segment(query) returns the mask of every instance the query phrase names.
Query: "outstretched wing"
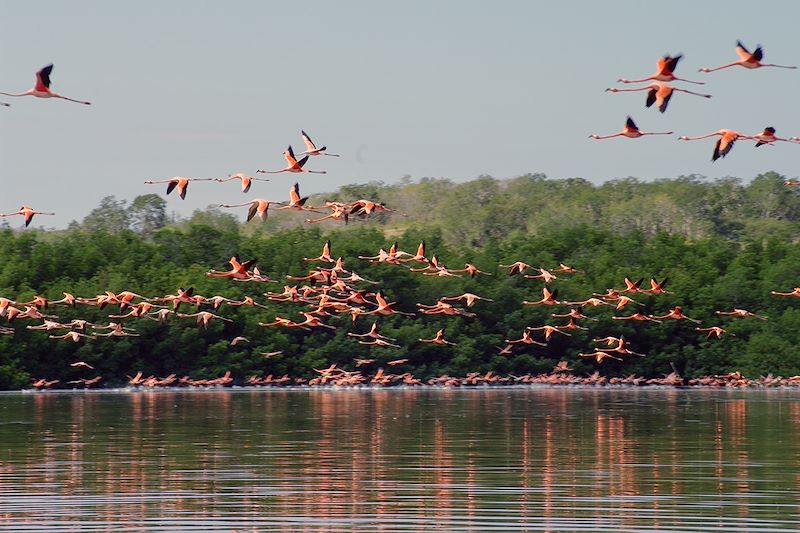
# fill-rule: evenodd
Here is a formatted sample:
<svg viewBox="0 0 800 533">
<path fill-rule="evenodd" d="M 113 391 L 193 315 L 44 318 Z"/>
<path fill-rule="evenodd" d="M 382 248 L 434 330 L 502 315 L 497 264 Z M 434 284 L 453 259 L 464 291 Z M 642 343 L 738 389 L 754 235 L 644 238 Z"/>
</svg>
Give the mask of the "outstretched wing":
<svg viewBox="0 0 800 533">
<path fill-rule="evenodd" d="M 50 64 L 40 69 L 36 74 L 36 79 L 35 90 L 40 91 L 46 92 L 50 85 L 50 75 L 52 71 L 54 64 Z"/>
<path fill-rule="evenodd" d="M 316 147 L 313 142 L 305 131 L 301 130 L 301 134 L 304 142 L 308 151 L 315 151 Z"/>
</svg>

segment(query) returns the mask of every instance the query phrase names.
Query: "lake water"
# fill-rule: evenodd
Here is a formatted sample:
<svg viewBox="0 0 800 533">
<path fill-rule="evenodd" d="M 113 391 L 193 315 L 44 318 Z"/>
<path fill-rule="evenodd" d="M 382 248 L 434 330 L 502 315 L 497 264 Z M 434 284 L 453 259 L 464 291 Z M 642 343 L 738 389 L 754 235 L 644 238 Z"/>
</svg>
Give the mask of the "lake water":
<svg viewBox="0 0 800 533">
<path fill-rule="evenodd" d="M 723 390 L 532 388 L 483 388 L 466 390 L 399 389 L 361 390 L 237 390 L 8 393 L 0 395 L 0 531 L 381 531 L 554 531 L 611 532 L 668 531 L 800 531 L 800 390 Z"/>
</svg>

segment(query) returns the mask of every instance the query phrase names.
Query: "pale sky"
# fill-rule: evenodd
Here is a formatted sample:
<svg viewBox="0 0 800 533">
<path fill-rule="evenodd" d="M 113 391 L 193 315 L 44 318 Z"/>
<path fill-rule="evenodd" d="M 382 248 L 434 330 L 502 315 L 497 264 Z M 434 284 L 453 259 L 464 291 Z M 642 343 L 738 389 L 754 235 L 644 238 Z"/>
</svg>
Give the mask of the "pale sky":
<svg viewBox="0 0 800 533">
<path fill-rule="evenodd" d="M 672 2 L 666 7 L 644 2 L 492 2 L 480 1 L 308 2 L 110 2 L 106 1 L 20 2 L 4 7 L 0 39 L 3 55 L 0 92 L 20 92 L 32 87 L 36 69 L 53 62 L 52 89 L 67 96 L 92 101 L 91 107 L 53 99 L 0 97 L 13 107 L 0 107 L 0 212 L 15 212 L 22 203 L 58 214 L 34 222 L 59 229 L 85 216 L 108 194 L 129 201 L 141 194 L 166 192 L 163 185 L 143 185 L 144 180 L 177 176 L 210 177 L 284 167 L 282 152 L 288 144 L 302 151 L 301 128 L 342 158 L 314 157 L 306 167 L 327 170 L 328 175 L 280 174 L 243 195 L 233 183 L 192 183 L 185 201 L 170 194 L 167 209 L 185 215 L 210 204 L 242 202 L 255 197 L 282 200 L 298 177 L 304 194 L 336 190 L 339 185 L 377 180 L 393 183 L 405 175 L 465 181 L 485 173 L 501 179 L 539 171 L 552 178 L 582 177 L 596 183 L 627 176 L 650 179 L 695 173 L 710 177 L 735 176 L 746 179 L 769 170 L 797 177 L 800 145 L 784 143 L 754 149 L 751 142 L 740 141 L 726 159 L 711 163 L 714 140 L 679 143 L 677 135 L 700 135 L 726 127 L 752 135 L 770 124 L 780 136 L 800 135 L 800 110 L 795 99 L 800 87 L 800 70 L 731 68 L 707 75 L 696 70 L 734 61 L 737 38 L 753 49 L 761 43 L 765 62 L 800 64 L 796 35 L 800 3 Z M 714 95 L 711 100 L 677 93 L 665 114 L 644 107 L 645 93 L 604 93 L 619 77 L 642 78 L 654 73 L 656 59 L 665 54 L 685 54 L 676 75 L 707 82 L 705 86 L 674 85 Z M 675 130 L 675 136 L 594 141 L 588 135 L 619 132 L 629 114 L 644 131 Z"/>
</svg>

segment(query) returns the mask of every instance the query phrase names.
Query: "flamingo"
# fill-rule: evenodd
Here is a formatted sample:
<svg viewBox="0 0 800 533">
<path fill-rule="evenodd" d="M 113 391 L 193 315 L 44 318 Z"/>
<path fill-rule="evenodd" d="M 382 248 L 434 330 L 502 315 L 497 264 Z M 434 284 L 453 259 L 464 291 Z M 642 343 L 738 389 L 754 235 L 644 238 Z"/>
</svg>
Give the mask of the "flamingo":
<svg viewBox="0 0 800 533">
<path fill-rule="evenodd" d="M 270 181 L 269 179 L 263 178 L 257 178 L 246 175 L 242 173 L 230 174 L 228 178 L 215 178 L 215 181 L 220 182 L 225 182 L 239 179 L 241 182 L 241 188 L 243 193 L 247 193 L 250 189 L 253 181 Z"/>
<path fill-rule="evenodd" d="M 335 157 L 340 157 L 339 154 L 323 153 L 326 150 L 326 146 L 322 146 L 321 148 L 317 148 L 311 139 L 305 131 L 301 130 L 301 134 L 306 147 L 306 151 L 300 153 L 299 155 L 305 155 L 314 156 L 323 155 Z"/>
<path fill-rule="evenodd" d="M 594 358 L 598 364 L 607 358 L 614 359 L 622 362 L 622 359 L 618 357 L 610 355 L 608 352 L 600 351 L 599 350 L 591 353 L 579 353 L 578 356 L 584 358 Z"/>
<path fill-rule="evenodd" d="M 444 329 L 439 329 L 436 333 L 434 337 L 430 339 L 418 339 L 419 342 L 426 343 L 455 346 L 457 343 L 450 342 L 444 339 Z"/>
<path fill-rule="evenodd" d="M 712 72 L 738 65 L 750 69 L 754 69 L 764 67 L 772 67 L 792 69 L 796 69 L 798 66 L 788 66 L 782 65 L 761 63 L 763 56 L 763 48 L 759 45 L 751 54 L 741 41 L 737 40 L 736 47 L 736 52 L 740 59 L 736 61 L 714 68 L 701 68 L 698 72 Z"/>
<path fill-rule="evenodd" d="M 249 278 L 248 270 L 257 263 L 257 259 L 253 259 L 241 262 L 238 256 L 232 256 L 229 261 L 232 270 L 224 271 L 209 270 L 205 275 L 209 277 L 234 278 Z M 230 301 L 226 298 L 222 297 L 214 297 L 217 298 L 222 298 L 222 301 L 218 300 L 211 301 L 215 309 L 219 307 L 223 301 Z"/>
<path fill-rule="evenodd" d="M 616 81 L 623 83 L 635 83 L 644 82 L 651 80 L 667 82 L 672 81 L 682 81 L 695 84 L 704 84 L 704 82 L 693 81 L 676 77 L 674 75 L 674 71 L 678 63 L 683 58 L 682 53 L 674 57 L 667 55 L 664 56 L 657 61 L 657 72 L 650 76 L 642 79 L 636 80 L 619 79 Z"/>
<path fill-rule="evenodd" d="M 472 307 L 476 301 L 481 300 L 492 302 L 494 302 L 494 300 L 487 298 L 481 297 L 477 295 L 470 293 L 463 293 L 462 295 L 450 297 L 444 297 L 440 298 L 440 301 L 464 301 L 468 307 Z"/>
<path fill-rule="evenodd" d="M 374 339 L 378 339 L 388 341 L 395 341 L 396 339 L 383 335 L 379 333 L 378 328 L 377 322 L 374 322 L 371 327 L 370 331 L 366 333 L 360 334 L 349 332 L 348 331 L 347 335 L 352 337 L 361 338 L 368 337 Z"/>
<path fill-rule="evenodd" d="M 279 210 L 288 209 L 292 209 L 300 211 L 314 211 L 314 207 L 304 207 L 305 204 L 309 197 L 301 197 L 299 190 L 299 183 L 295 183 L 291 188 L 289 192 L 290 201 L 287 205 L 277 208 Z"/>
<path fill-rule="evenodd" d="M 522 273 L 526 269 L 532 266 L 521 261 L 517 261 L 509 265 L 504 265 L 500 264 L 499 267 L 504 268 L 510 268 L 509 276 L 511 276 Z"/>
<path fill-rule="evenodd" d="M 363 345 L 379 346 L 384 347 L 401 348 L 401 346 L 393 343 L 382 338 L 376 338 L 371 341 L 358 341 L 358 344 Z"/>
<path fill-rule="evenodd" d="M 796 287 L 790 292 L 786 292 L 770 291 L 771 296 L 772 295 L 782 296 L 793 297 L 800 297 L 800 287 Z"/>
<path fill-rule="evenodd" d="M 322 252 L 320 256 L 312 258 L 304 258 L 304 261 L 311 262 L 322 262 L 335 263 L 331 256 L 331 242 L 329 238 L 323 246 Z"/>
<path fill-rule="evenodd" d="M 526 331 L 543 331 L 546 340 L 549 341 L 553 333 L 558 333 L 567 336 L 571 336 L 571 334 L 562 331 L 557 327 L 548 325 L 544 325 L 539 327 L 526 327 Z"/>
<path fill-rule="evenodd" d="M 51 335 L 47 337 L 54 339 L 58 339 L 62 340 L 67 339 L 77 343 L 83 338 L 94 339 L 96 335 L 89 335 L 83 334 L 75 331 L 71 331 L 67 333 L 62 335 Z"/>
<path fill-rule="evenodd" d="M 24 217 L 25 227 L 28 227 L 32 220 L 35 215 L 55 215 L 55 213 L 49 212 L 39 212 L 26 205 L 22 205 L 18 211 L 14 213 L 4 214 L 0 214 L 0 217 L 7 217 L 11 216 L 20 215 Z"/>
<path fill-rule="evenodd" d="M 698 327 L 694 330 L 701 332 L 707 332 L 706 338 L 709 339 L 713 336 L 719 339 L 723 336 L 722 335 L 727 333 L 729 335 L 735 337 L 736 335 L 718 326 L 711 326 L 713 327 L 703 328 Z"/>
<path fill-rule="evenodd" d="M 690 141 L 702 139 L 714 136 L 718 136 L 721 138 L 717 140 L 712 157 L 712 162 L 725 157 L 731 150 L 736 141 L 740 138 L 745 139 L 751 138 L 741 134 L 735 130 L 725 129 L 721 129 L 705 135 L 693 137 L 685 136 L 680 136 L 678 140 Z"/>
<path fill-rule="evenodd" d="M 590 135 L 589 138 L 596 139 L 607 139 L 622 136 L 629 138 L 636 138 L 647 135 L 670 135 L 675 133 L 671 131 L 667 132 L 643 132 L 639 130 L 632 118 L 628 115 L 625 126 L 622 131 L 614 134 L 602 136 L 595 134 Z"/>
<path fill-rule="evenodd" d="M 465 272 L 469 274 L 471 278 L 474 278 L 476 274 L 482 274 L 491 276 L 493 274 L 486 272 L 482 271 L 473 265 L 468 263 L 465 263 L 464 269 L 450 270 L 450 272 L 455 273 Z"/>
<path fill-rule="evenodd" d="M 166 193 L 168 195 L 177 187 L 181 199 L 185 199 L 187 189 L 190 181 L 213 181 L 215 178 L 198 178 L 175 177 L 165 180 L 150 180 L 143 182 L 146 184 L 168 183 Z"/>
<path fill-rule="evenodd" d="M 87 101 L 77 100 L 63 96 L 50 90 L 50 75 L 54 65 L 50 64 L 36 72 L 36 82 L 34 87 L 22 93 L 10 93 L 0 92 L 3 95 L 16 97 L 29 95 L 41 98 L 58 98 L 86 105 L 92 105 Z"/>
<path fill-rule="evenodd" d="M 627 89 L 611 88 L 606 89 L 607 92 L 623 92 L 648 91 L 646 102 L 646 107 L 650 107 L 655 103 L 658 107 L 659 111 L 663 113 L 665 112 L 672 97 L 675 91 L 684 92 L 690 94 L 707 98 L 711 98 L 711 95 L 707 94 L 698 93 L 684 89 L 677 88 L 660 82 L 655 82 L 643 87 Z"/>
<path fill-rule="evenodd" d="M 212 319 L 216 319 L 221 320 L 227 322 L 233 322 L 233 320 L 220 316 L 214 314 L 206 311 L 200 311 L 200 312 L 188 314 L 176 313 L 179 318 L 189 318 L 196 317 L 196 320 L 198 327 L 201 326 L 205 329 L 208 329 L 208 325 Z"/>
<path fill-rule="evenodd" d="M 300 173 L 305 172 L 309 173 L 326 174 L 326 171 L 319 171 L 307 170 L 303 168 L 309 157 L 309 155 L 307 155 L 298 161 L 290 144 L 287 149 L 283 154 L 287 162 L 287 167 L 277 170 L 272 171 L 270 170 L 257 170 L 257 173 L 278 173 L 287 172 Z"/>
<path fill-rule="evenodd" d="M 765 144 L 769 144 L 771 145 L 778 141 L 791 142 L 797 142 L 792 138 L 782 138 L 775 135 L 776 130 L 774 127 L 768 126 L 760 133 L 751 136 L 747 136 L 747 138 L 757 141 L 754 147 L 759 147 Z"/>
<path fill-rule="evenodd" d="M 526 329 L 523 333 L 521 338 L 513 340 L 505 339 L 505 343 L 510 346 L 513 345 L 518 344 L 535 345 L 545 347 L 547 346 L 547 344 L 536 341 L 532 339 L 531 332 Z"/>
<path fill-rule="evenodd" d="M 664 290 L 670 278 L 665 278 L 660 282 L 653 278 L 651 278 L 650 281 L 651 289 L 640 289 L 639 293 L 640 292 L 652 294 L 674 294 L 670 291 Z"/>
<path fill-rule="evenodd" d="M 723 316 L 746 317 L 752 317 L 757 318 L 763 320 L 768 320 L 768 317 L 762 315 L 758 315 L 749 311 L 745 309 L 735 308 L 731 311 L 722 311 L 716 310 L 715 314 Z"/>
<path fill-rule="evenodd" d="M 274 202 L 259 198 L 257 198 L 250 201 L 239 204 L 219 204 L 219 207 L 226 208 L 233 208 L 248 205 L 250 206 L 248 212 L 246 222 L 250 222 L 256 215 L 262 222 L 267 220 L 268 216 L 268 211 L 270 204 L 278 204 L 281 202 Z"/>
<path fill-rule="evenodd" d="M 609 353 L 618 353 L 622 355 L 634 355 L 642 357 L 646 357 L 646 354 L 635 352 L 627 348 L 627 342 L 624 337 L 620 337 L 615 347 L 607 349 L 598 349 L 597 351 Z"/>
<path fill-rule="evenodd" d="M 543 294 L 543 298 L 538 301 L 526 301 L 521 302 L 526 305 L 557 305 L 563 303 L 556 300 L 557 290 L 550 291 L 546 286 L 542 290 Z"/>
</svg>

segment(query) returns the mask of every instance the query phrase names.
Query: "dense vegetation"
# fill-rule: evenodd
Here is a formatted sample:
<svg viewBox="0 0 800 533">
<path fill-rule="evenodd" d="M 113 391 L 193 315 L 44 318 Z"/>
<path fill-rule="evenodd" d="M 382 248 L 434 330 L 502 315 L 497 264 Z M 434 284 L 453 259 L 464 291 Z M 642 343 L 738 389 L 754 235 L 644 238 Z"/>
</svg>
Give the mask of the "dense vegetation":
<svg viewBox="0 0 800 533">
<path fill-rule="evenodd" d="M 32 319 L 13 322 L 14 334 L 0 336 L 0 389 L 24 387 L 36 376 L 65 381 L 87 373 L 66 364 L 80 359 L 94 365 L 106 384 L 119 384 L 135 372 L 213 377 L 229 369 L 239 381 L 252 374 L 307 376 L 332 363 L 352 369 L 354 357 L 375 357 L 379 362 L 408 357 L 407 369 L 419 377 L 493 370 L 499 373 L 547 372 L 561 358 L 570 361 L 579 373 L 599 366 L 575 354 L 593 350 L 591 338 L 623 333 L 634 349 L 648 356 L 599 364 L 602 373 L 656 376 L 675 368 L 686 377 L 740 370 L 746 375 L 800 375 L 800 301 L 770 295 L 771 290 L 790 291 L 800 279 L 800 196 L 778 174 L 766 173 L 745 184 L 733 178 L 710 181 L 694 176 L 645 183 L 631 178 L 594 185 L 580 178 L 552 180 L 536 174 L 505 181 L 484 177 L 462 184 L 438 179 L 347 186 L 324 198 L 343 200 L 368 199 L 384 201 L 402 213 L 343 224 L 306 225 L 302 214 L 282 212 L 264 224 L 210 209 L 196 212 L 189 220 L 168 222 L 165 201 L 155 194 L 138 197 L 131 204 L 108 197 L 82 221 L 63 231 L 0 229 L 0 296 L 23 302 L 38 293 L 57 300 L 66 291 L 84 297 L 127 290 L 152 297 L 175 293 L 177 287 L 194 287 L 195 293 L 207 296 L 220 294 L 236 300 L 250 294 L 270 309 L 221 307 L 220 313 L 235 322 L 212 322 L 208 330 L 198 329 L 193 321 L 171 318 L 167 326 L 143 319 L 125 320 L 141 337 L 99 339 L 78 343 L 48 339 L 48 332 L 26 330 Z M 360 346 L 345 333 L 366 331 L 374 319 L 361 317 L 353 327 L 349 315 L 325 319 L 340 328 L 333 332 L 258 327 L 276 315 L 298 319 L 303 304 L 266 302 L 264 291 L 280 292 L 286 275 L 304 275 L 311 266 L 302 257 L 315 257 L 328 237 L 333 242 L 333 257 L 342 256 L 346 267 L 380 283 L 381 291 L 405 311 L 416 311 L 415 302 L 433 304 L 437 297 L 471 292 L 495 300 L 475 304 L 476 318 L 429 316 L 379 318 L 383 333 L 399 339 L 400 349 Z M 505 339 L 519 338 L 525 326 L 564 323 L 549 316 L 568 307 L 524 306 L 521 301 L 541 299 L 542 281 L 508 276 L 498 265 L 518 261 L 550 269 L 563 262 L 583 270 L 551 282 L 560 299 L 580 300 L 611 287 L 621 288 L 623 277 L 668 278 L 673 295 L 636 296 L 646 313 L 662 314 L 676 305 L 705 325 L 722 325 L 737 336 L 709 340 L 683 320 L 660 324 L 611 321 L 612 308 L 589 308 L 585 312 L 598 320 L 583 322 L 590 332 L 573 331 L 571 337 L 553 336 L 547 348 L 517 347 L 511 356 L 497 354 Z M 400 248 L 413 253 L 423 238 L 432 254 L 454 269 L 471 262 L 494 276 L 440 278 L 424 276 L 395 265 L 372 265 L 355 257 L 374 254 L 397 239 Z M 280 281 L 277 285 L 206 278 L 208 268 L 225 269 L 227 260 L 236 253 L 244 259 L 258 258 L 260 271 Z M 77 317 L 105 324 L 118 309 L 50 307 L 62 322 Z M 713 311 L 741 307 L 770 317 L 768 321 L 719 317 Z M 417 342 L 443 327 L 455 347 L 430 346 Z M 230 346 L 231 338 L 246 335 L 252 342 Z M 284 355 L 265 360 L 260 352 L 282 350 Z"/>
</svg>

